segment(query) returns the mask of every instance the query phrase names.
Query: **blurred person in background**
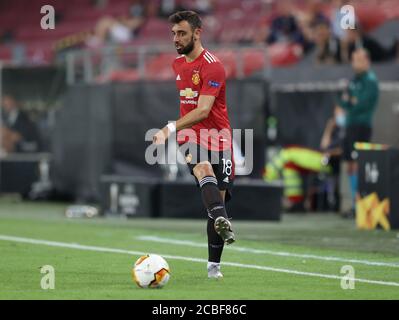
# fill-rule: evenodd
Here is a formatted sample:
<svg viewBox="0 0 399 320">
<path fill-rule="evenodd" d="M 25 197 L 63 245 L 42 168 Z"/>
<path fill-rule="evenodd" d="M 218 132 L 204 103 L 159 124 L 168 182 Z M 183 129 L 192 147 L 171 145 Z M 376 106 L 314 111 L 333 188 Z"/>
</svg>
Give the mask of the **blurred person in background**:
<svg viewBox="0 0 399 320">
<path fill-rule="evenodd" d="M 13 42 L 15 38 L 15 34 L 14 34 L 13 30 L 7 29 L 5 30 L 0 30 L 0 45 L 3 44 L 5 44 Z"/>
<path fill-rule="evenodd" d="M 319 183 L 324 185 L 323 190 L 327 189 L 327 202 L 324 206 L 337 211 L 337 205 L 339 202 L 338 188 L 339 168 L 340 160 L 342 153 L 342 140 L 343 136 L 341 127 L 337 126 L 334 119 L 329 119 L 323 133 L 320 145 L 320 149 L 312 149 L 302 146 L 287 146 L 283 148 L 272 158 L 266 164 L 264 170 L 263 179 L 268 182 L 279 180 L 283 180 L 284 186 L 284 205 L 287 212 L 305 212 L 310 206 L 308 201 L 313 195 L 311 190 L 315 189 L 315 185 L 310 185 L 306 186 L 305 178 L 312 174 L 318 177 Z"/>
<path fill-rule="evenodd" d="M 345 127 L 345 135 L 343 145 L 343 159 L 346 163 L 346 169 L 349 179 L 352 202 L 352 206 L 350 210 L 343 213 L 343 217 L 353 218 L 355 214 L 355 201 L 356 201 L 358 174 L 357 153 L 354 147 L 354 142 L 370 142 L 372 134 L 372 122 L 374 113 L 377 106 L 379 95 L 379 89 L 378 80 L 375 74 L 371 69 L 370 57 L 368 53 L 365 49 L 358 49 L 352 53 L 352 66 L 355 76 L 350 82 L 347 89 L 342 94 L 336 107 L 336 125 Z"/>
<path fill-rule="evenodd" d="M 332 173 L 332 168 L 325 160 L 325 155 L 318 150 L 311 149 L 301 146 L 288 146 L 283 148 L 266 163 L 263 176 L 263 179 L 268 182 L 279 180 L 283 180 L 284 188 L 284 206 L 286 211 L 291 212 L 304 212 L 307 210 L 305 202 L 306 202 L 306 190 L 304 181 L 304 177 L 312 173 L 323 173 L 328 175 Z"/>
<path fill-rule="evenodd" d="M 216 0 L 195 0 L 193 4 L 193 8 L 190 8 L 193 10 L 197 12 L 203 16 L 207 15 L 212 13 L 215 5 Z"/>
<path fill-rule="evenodd" d="M 134 39 L 137 35 L 146 18 L 147 8 L 144 0 L 131 0 L 130 3 L 129 12 L 124 16 L 117 18 L 110 16 L 102 17 L 96 24 L 93 35 L 86 40 L 86 45 L 94 48 L 106 44 L 117 44 L 126 43 Z"/>
<path fill-rule="evenodd" d="M 167 18 L 173 13 L 177 11 L 192 10 L 203 16 L 211 15 L 214 10 L 216 0 L 193 0 L 189 1 L 181 0 L 154 0 L 152 5 L 156 5 L 157 9 L 157 15 L 162 18 Z"/>
<path fill-rule="evenodd" d="M 342 59 L 341 42 L 331 31 L 330 23 L 325 20 L 321 20 L 316 22 L 313 26 L 314 30 L 314 38 L 315 46 L 313 50 L 314 58 L 316 63 L 321 64 L 334 64 L 341 63 Z"/>
<path fill-rule="evenodd" d="M 283 0 L 278 2 L 277 7 L 277 14 L 273 20 L 271 24 L 270 29 L 263 32 L 264 41 L 268 44 L 283 42 L 293 43 L 301 45 L 303 48 L 306 47 L 306 41 L 299 26 L 296 18 L 291 11 L 293 11 L 291 2 L 287 0 Z"/>
<path fill-rule="evenodd" d="M 5 94 L 2 98 L 2 116 L 1 139 L 3 152 L 10 153 L 17 152 L 36 152 L 40 151 L 40 141 L 38 129 L 34 123 L 30 119 L 26 112 L 22 111 L 17 101 L 13 95 L 9 94 Z"/>
<path fill-rule="evenodd" d="M 184 0 L 158 0 L 156 1 L 158 8 L 158 16 L 162 18 L 167 18 L 172 14 L 177 11 L 182 11 L 187 9 L 184 4 Z"/>
<path fill-rule="evenodd" d="M 322 22 L 330 24 L 330 20 L 326 17 L 322 10 L 322 2 L 319 0 L 307 0 L 305 4 L 304 10 L 299 10 L 295 15 L 297 19 L 301 32 L 304 38 L 304 49 L 305 53 L 309 51 L 312 47 L 313 49 L 315 39 L 314 28 L 315 25 Z"/>
</svg>

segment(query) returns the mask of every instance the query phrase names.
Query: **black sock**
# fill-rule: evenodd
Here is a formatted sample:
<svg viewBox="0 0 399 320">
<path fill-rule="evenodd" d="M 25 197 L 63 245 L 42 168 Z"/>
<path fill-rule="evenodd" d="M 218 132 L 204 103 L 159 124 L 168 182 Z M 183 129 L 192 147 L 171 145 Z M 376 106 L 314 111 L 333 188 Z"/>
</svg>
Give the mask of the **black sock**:
<svg viewBox="0 0 399 320">
<path fill-rule="evenodd" d="M 227 219 L 227 215 L 222 197 L 218 188 L 217 181 L 215 177 L 211 176 L 205 176 L 199 183 L 201 189 L 201 193 L 204 206 L 207 210 L 208 216 L 207 228 L 208 244 L 208 261 L 213 262 L 220 263 L 221 256 L 223 251 L 224 243 L 223 239 L 219 236 L 215 230 L 214 225 L 214 220 L 218 217 L 223 215 Z"/>
<path fill-rule="evenodd" d="M 208 245 L 208 260 L 209 262 L 213 262 L 220 263 L 221 257 L 223 250 L 224 242 L 220 236 L 216 233 L 214 226 L 214 220 L 208 217 L 207 227 Z"/>
<path fill-rule="evenodd" d="M 227 215 L 222 197 L 219 190 L 216 178 L 212 176 L 207 176 L 202 179 L 199 183 L 201 190 L 202 200 L 205 207 L 207 209 L 208 215 L 211 219 L 215 219 L 220 216 L 227 218 Z"/>
</svg>

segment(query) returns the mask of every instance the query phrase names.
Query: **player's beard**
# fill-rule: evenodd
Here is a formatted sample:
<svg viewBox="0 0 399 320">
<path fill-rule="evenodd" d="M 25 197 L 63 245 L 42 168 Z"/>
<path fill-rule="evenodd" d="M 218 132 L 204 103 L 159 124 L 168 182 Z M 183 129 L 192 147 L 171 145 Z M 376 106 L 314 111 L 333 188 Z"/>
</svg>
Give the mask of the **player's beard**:
<svg viewBox="0 0 399 320">
<path fill-rule="evenodd" d="M 192 38 L 190 42 L 185 46 L 182 47 L 178 49 L 176 49 L 178 54 L 185 55 L 186 55 L 192 52 L 193 51 L 195 42 L 194 43 L 194 38 L 192 35 Z"/>
</svg>

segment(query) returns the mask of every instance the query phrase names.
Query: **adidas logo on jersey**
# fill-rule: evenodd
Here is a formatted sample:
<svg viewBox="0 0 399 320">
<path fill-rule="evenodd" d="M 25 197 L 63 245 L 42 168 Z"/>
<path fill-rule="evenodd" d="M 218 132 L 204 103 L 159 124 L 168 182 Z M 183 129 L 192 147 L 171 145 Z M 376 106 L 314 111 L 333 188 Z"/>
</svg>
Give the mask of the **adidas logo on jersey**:
<svg viewBox="0 0 399 320">
<path fill-rule="evenodd" d="M 203 56 L 208 63 L 212 63 L 217 62 L 216 57 L 207 51 L 206 51 Z"/>
<path fill-rule="evenodd" d="M 178 74 L 176 78 L 176 81 L 181 80 L 180 74 Z"/>
<path fill-rule="evenodd" d="M 229 179 L 227 176 L 224 180 L 223 178 L 223 182 L 229 183 Z"/>
</svg>

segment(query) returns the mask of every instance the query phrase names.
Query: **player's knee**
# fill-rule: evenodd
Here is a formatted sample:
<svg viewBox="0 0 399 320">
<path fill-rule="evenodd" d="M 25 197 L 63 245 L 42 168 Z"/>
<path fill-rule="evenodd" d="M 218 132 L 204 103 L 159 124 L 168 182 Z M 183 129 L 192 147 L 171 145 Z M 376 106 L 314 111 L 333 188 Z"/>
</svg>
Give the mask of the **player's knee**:
<svg viewBox="0 0 399 320">
<path fill-rule="evenodd" d="M 204 162 L 199 163 L 194 167 L 193 172 L 195 176 L 198 180 L 200 180 L 207 176 L 215 176 L 213 171 L 212 166 L 208 161 L 204 161 Z"/>
</svg>

